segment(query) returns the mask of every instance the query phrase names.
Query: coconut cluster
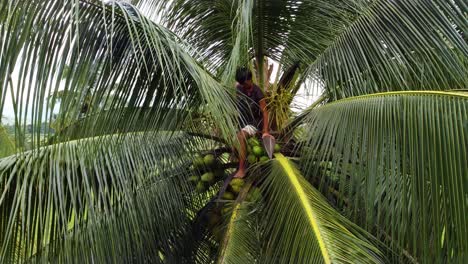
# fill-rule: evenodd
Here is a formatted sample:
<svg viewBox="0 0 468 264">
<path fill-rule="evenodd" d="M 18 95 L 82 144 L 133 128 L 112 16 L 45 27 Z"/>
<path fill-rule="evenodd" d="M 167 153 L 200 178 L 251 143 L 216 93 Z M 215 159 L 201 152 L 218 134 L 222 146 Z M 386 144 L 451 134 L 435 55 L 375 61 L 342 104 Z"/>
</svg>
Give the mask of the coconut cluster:
<svg viewBox="0 0 468 264">
<path fill-rule="evenodd" d="M 230 216 L 233 209 L 231 201 L 236 199 L 239 193 L 246 183 L 243 179 L 235 178 L 232 179 L 223 195 L 220 203 L 207 212 L 205 221 L 215 240 L 219 242 L 222 238 L 223 234 L 223 220 Z M 262 199 L 260 188 L 252 186 L 249 191 L 244 201 L 254 203 Z"/>
<path fill-rule="evenodd" d="M 204 216 L 204 221 L 211 232 L 214 239 L 219 242 L 222 238 L 223 232 L 223 219 L 229 216 L 233 209 L 231 201 L 235 201 L 245 184 L 244 179 L 234 178 L 229 184 L 226 190 L 218 201 L 215 206 L 208 210 Z M 220 160 L 224 160 L 224 154 L 217 158 L 216 156 L 210 153 L 205 155 L 195 154 L 191 168 L 193 175 L 189 177 L 189 181 L 194 184 L 196 191 L 203 192 L 209 187 L 218 181 L 225 177 L 225 171 Z M 247 160 L 250 166 L 256 163 L 262 163 L 269 160 L 265 149 L 257 138 L 253 137 L 247 140 L 247 149 L 248 153 Z M 254 203 L 262 199 L 260 188 L 251 186 L 244 201 Z M 274 151 L 276 153 L 280 152 L 281 148 L 280 144 L 275 144 Z"/>
<path fill-rule="evenodd" d="M 227 190 L 225 192 L 222 197 L 223 200 L 235 200 L 243 186 L 244 186 L 245 182 L 243 179 L 237 178 L 233 178 L 235 179 L 232 179 L 228 186 Z M 249 191 L 248 195 L 247 193 L 246 201 L 251 202 L 255 202 L 259 199 L 261 198 L 260 189 L 257 187 L 252 187 Z"/>
<path fill-rule="evenodd" d="M 221 179 L 225 176 L 225 171 L 221 166 L 221 162 L 212 154 L 207 154 L 203 156 L 199 154 L 195 154 L 192 164 L 190 168 L 193 174 L 187 179 L 194 184 L 196 191 L 200 192 L 204 192 L 208 187 L 212 185 L 217 181 Z"/>
<path fill-rule="evenodd" d="M 264 162 L 269 160 L 266 151 L 264 147 L 257 138 L 253 137 L 247 140 L 247 150 L 248 154 L 247 159 L 248 163 L 252 165 L 258 162 Z M 274 152 L 276 153 L 280 152 L 281 148 L 280 144 L 275 144 L 274 148 Z"/>
</svg>

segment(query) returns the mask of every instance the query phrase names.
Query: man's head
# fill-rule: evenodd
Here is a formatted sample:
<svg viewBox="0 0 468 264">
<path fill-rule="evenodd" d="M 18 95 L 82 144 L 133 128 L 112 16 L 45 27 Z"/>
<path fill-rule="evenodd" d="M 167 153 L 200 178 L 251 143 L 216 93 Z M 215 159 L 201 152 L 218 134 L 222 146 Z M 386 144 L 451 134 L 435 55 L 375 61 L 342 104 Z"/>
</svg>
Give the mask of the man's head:
<svg viewBox="0 0 468 264">
<path fill-rule="evenodd" d="M 245 88 L 249 88 L 253 86 L 252 83 L 252 72 L 247 68 L 243 67 L 236 70 L 236 81 Z"/>
</svg>

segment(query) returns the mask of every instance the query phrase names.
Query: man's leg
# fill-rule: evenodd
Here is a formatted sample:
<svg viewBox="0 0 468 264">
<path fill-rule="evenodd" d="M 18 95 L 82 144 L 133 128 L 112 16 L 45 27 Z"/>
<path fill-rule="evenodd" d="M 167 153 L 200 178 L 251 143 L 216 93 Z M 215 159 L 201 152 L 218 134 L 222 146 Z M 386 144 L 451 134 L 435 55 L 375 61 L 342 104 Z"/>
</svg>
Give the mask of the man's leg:
<svg viewBox="0 0 468 264">
<path fill-rule="evenodd" d="M 246 139 L 248 135 L 248 133 L 243 130 L 242 130 L 237 133 L 237 136 L 240 143 L 239 156 L 239 167 L 237 172 L 234 176 L 234 178 L 243 178 L 245 175 L 245 169 L 246 149 Z"/>
</svg>

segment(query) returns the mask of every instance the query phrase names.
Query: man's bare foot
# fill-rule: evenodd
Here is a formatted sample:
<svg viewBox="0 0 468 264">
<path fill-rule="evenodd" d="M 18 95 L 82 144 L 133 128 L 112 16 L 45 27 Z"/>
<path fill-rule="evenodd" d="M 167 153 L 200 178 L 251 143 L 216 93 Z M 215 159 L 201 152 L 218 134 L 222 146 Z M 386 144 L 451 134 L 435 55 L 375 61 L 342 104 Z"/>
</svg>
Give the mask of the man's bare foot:
<svg viewBox="0 0 468 264">
<path fill-rule="evenodd" d="M 243 170 L 238 170 L 234 176 L 232 177 L 237 178 L 244 178 L 245 176 L 245 171 Z"/>
</svg>

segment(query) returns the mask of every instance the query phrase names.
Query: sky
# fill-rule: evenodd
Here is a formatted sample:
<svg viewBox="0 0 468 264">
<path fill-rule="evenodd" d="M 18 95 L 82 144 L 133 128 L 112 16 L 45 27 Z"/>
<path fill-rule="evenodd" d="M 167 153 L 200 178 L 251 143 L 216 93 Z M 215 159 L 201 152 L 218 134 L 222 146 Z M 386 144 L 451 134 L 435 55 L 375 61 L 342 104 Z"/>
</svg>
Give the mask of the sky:
<svg viewBox="0 0 468 264">
<path fill-rule="evenodd" d="M 3 111 L 3 116 L 0 123 L 10 124 L 13 123 L 14 113 L 13 108 L 13 104 L 11 98 L 11 94 L 8 90 L 7 92 L 6 99 L 5 98 L 5 103 Z"/>
<path fill-rule="evenodd" d="M 9 124 L 14 124 L 15 113 L 12 94 L 10 89 L 7 89 L 3 111 L 1 121 L 0 123 Z M 21 56 L 17 60 L 18 63 L 16 64 L 11 76 L 13 89 L 16 93 L 18 89 L 18 82 L 19 78 L 20 68 Z M 36 82 L 36 78 L 31 78 L 31 83 L 26 84 L 25 87 L 26 92 L 30 88 L 31 94 L 35 93 Z M 24 96 L 21 105 L 23 105 L 23 109 L 25 109 L 27 102 L 26 96 Z M 28 112 L 27 114 L 29 120 L 33 110 L 31 105 L 28 108 Z M 61 82 L 60 85 L 59 90 L 63 90 L 65 86 L 64 82 Z M 58 113 L 59 108 L 57 104 L 53 111 Z M 44 112 L 42 119 L 45 120 L 47 119 Z M 49 94 L 49 90 L 45 93 Z M 20 105 L 18 101 L 16 105 Z M 44 102 L 44 109 L 46 105 Z M 32 101 L 30 98 L 30 104 Z"/>
</svg>

